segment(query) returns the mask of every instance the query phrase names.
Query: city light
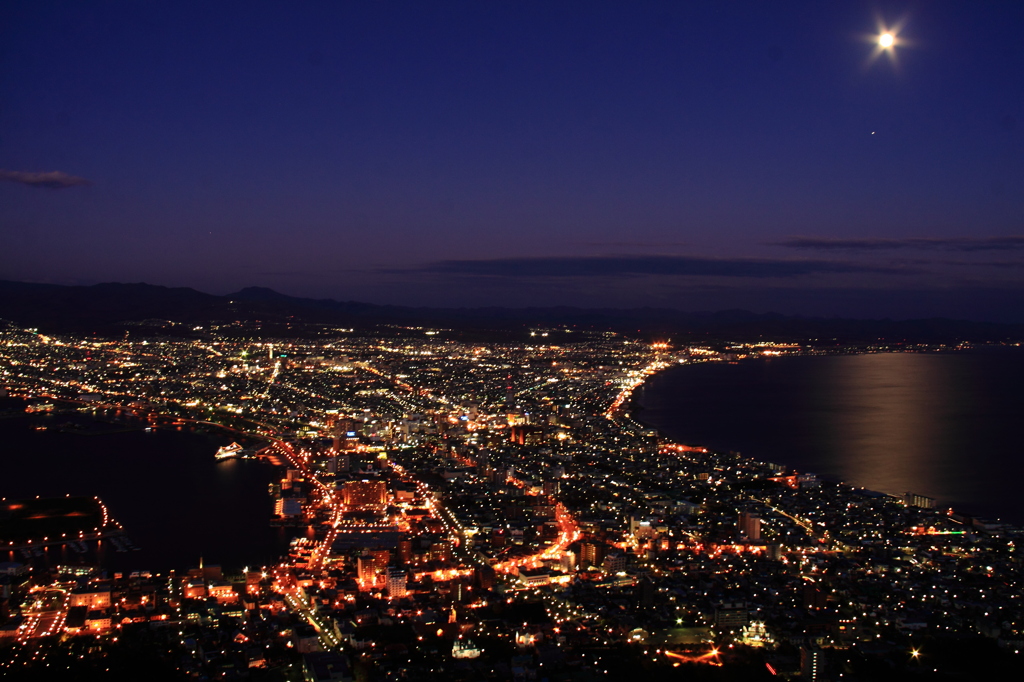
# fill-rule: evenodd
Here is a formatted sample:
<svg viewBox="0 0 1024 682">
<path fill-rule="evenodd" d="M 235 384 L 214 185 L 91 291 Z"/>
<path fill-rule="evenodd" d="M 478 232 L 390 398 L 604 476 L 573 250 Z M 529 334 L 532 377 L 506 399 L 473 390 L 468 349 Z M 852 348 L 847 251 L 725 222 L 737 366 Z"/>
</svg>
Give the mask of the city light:
<svg viewBox="0 0 1024 682">
<path fill-rule="evenodd" d="M 202 430 L 221 439 L 208 455 L 211 467 L 273 467 L 271 525 L 290 541 L 278 561 L 233 575 L 205 564 L 157 580 L 146 570 L 102 575 L 99 554 L 135 559 L 122 510 L 94 496 L 83 500 L 94 513 L 81 522 L 2 542 L 12 566 L 73 560 L 74 570 L 28 572 L 11 641 L 17 654 L 0 665 L 31 666 L 53 648 L 50 637 L 74 643 L 95 636 L 102 650 L 150 623 L 172 625 L 179 657 L 195 670 L 212 671 L 213 650 L 259 667 L 292 666 L 310 650 L 350 657 L 370 667 L 399 660 L 398 649 L 360 635 L 385 622 L 409 629 L 414 642 L 443 641 L 445 656 L 488 661 L 490 642 L 505 642 L 526 654 L 553 646 L 581 669 L 602 675 L 616 665 L 612 657 L 591 652 L 619 647 L 620 659 L 669 668 L 692 664 L 722 666 L 755 650 L 766 656 L 816 618 L 835 623 L 818 637 L 823 649 L 842 652 L 862 643 L 952 632 L 961 622 L 949 616 L 983 604 L 979 618 L 1005 618 L 1018 538 L 1007 526 L 962 517 L 920 494 L 882 495 L 696 443 L 677 442 L 635 420 L 633 398 L 653 375 L 680 364 L 719 363 L 803 353 L 799 345 L 764 342 L 680 348 L 579 331 L 573 344 L 546 345 L 562 333 L 538 328 L 530 343 L 458 344 L 418 329 L 416 337 L 274 342 L 272 358 L 265 344 L 227 339 L 106 344 L 70 337 L 45 344 L 15 329 L 16 344 L 0 344 L 0 359 L 18 376 L 28 419 L 100 419 L 104 410 L 136 428 Z M 26 513 L 50 500 L 3 500 L 5 514 Z M 154 385 L 168 387 L 142 403 L 137 393 Z M 204 656 L 187 642 L 218 641 Z M 541 623 L 511 616 L 542 609 Z M 959 566 L 958 572 L 938 573 L 938 563 Z M 922 659 L 920 647 L 909 647 L 909 662 Z M 937 627 L 918 613 L 936 613 Z M 229 637 L 219 622 L 236 623 Z M 102 352 L 107 362 L 84 361 Z"/>
</svg>

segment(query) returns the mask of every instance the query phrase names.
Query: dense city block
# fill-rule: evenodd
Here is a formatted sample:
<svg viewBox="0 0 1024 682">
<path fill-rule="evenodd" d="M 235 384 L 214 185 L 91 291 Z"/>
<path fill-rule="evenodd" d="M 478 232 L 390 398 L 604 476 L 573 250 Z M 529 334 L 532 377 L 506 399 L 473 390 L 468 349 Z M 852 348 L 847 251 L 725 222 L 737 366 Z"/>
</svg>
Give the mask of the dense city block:
<svg viewBox="0 0 1024 682">
<path fill-rule="evenodd" d="M 888 495 L 691 443 L 676 443 L 646 426 L 631 397 L 649 376 L 679 363 L 750 362 L 770 356 L 818 352 L 811 346 L 765 342 L 714 346 L 683 345 L 563 327 L 528 329 L 499 342 L 457 340 L 443 329 L 400 327 L 373 334 L 325 327 L 290 338 L 266 339 L 241 323 L 224 322 L 143 338 L 54 337 L 8 324 L 0 334 L 0 387 L 5 411 L 69 415 L 59 428 L 211 429 L 236 441 L 210 457 L 266 460 L 278 467 L 267 522 L 288 530 L 293 540 L 277 563 L 261 566 L 182 565 L 168 572 L 110 571 L 100 558 L 99 545 L 131 552 L 131 521 L 94 498 L 2 500 L 0 510 L 0 673 L 42 679 L 74 673 L 137 676 L 142 667 L 169 679 L 409 680 L 598 680 L 644 675 L 652 679 L 995 679 L 1020 665 L 1024 628 L 1018 527 L 966 515 L 919 494 Z"/>
</svg>

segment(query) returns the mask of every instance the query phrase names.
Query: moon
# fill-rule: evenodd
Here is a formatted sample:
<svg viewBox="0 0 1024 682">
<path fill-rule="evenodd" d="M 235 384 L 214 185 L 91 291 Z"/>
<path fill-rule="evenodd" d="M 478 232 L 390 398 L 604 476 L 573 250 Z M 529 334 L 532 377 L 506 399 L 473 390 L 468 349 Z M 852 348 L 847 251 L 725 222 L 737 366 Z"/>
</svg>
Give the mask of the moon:
<svg viewBox="0 0 1024 682">
<path fill-rule="evenodd" d="M 883 48 L 889 48 L 893 46 L 895 41 L 895 38 L 893 34 L 887 32 L 880 35 L 878 39 L 878 44 Z"/>
</svg>

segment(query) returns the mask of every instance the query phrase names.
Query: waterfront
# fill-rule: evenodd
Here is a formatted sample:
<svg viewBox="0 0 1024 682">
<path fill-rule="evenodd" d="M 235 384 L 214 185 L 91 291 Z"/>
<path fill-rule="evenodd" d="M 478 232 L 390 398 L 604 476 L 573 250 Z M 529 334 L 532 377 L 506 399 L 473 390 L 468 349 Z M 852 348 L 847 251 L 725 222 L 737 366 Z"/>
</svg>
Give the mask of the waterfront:
<svg viewBox="0 0 1024 682">
<path fill-rule="evenodd" d="M 0 428 L 11 464 L 0 493 L 14 497 L 96 494 L 103 498 L 104 556 L 84 556 L 77 540 L 59 548 L 12 547 L 11 597 L 0 601 L 0 635 L 13 643 L 0 657 L 0 671 L 76 670 L 122 658 L 123 642 L 151 648 L 155 664 L 210 678 L 254 666 L 289 672 L 322 654 L 343 669 L 362 666 L 372 680 L 404 668 L 410 680 L 499 679 L 513 642 L 562 641 L 563 660 L 550 666 L 523 652 L 529 676 L 568 680 L 594 670 L 621 678 L 643 661 L 656 674 L 674 675 L 679 655 L 727 668 L 738 678 L 767 665 L 795 672 L 798 648 L 816 641 L 829 668 L 869 680 L 880 665 L 906 674 L 910 648 L 945 670 L 986 661 L 985 679 L 1004 679 L 1024 641 L 1024 614 L 1016 600 L 1022 530 L 911 505 L 815 476 L 774 483 L 775 467 L 730 453 L 731 438 L 711 452 L 656 440 L 625 415 L 630 395 L 655 394 L 658 384 L 677 374 L 687 397 L 726 419 L 726 437 L 746 427 L 755 457 L 796 463 L 784 453 L 765 453 L 764 421 L 806 422 L 800 434 L 881 448 L 886 437 L 917 459 L 938 459 L 965 405 L 1005 421 L 1019 379 L 999 357 L 993 386 L 965 355 L 867 355 L 728 364 L 737 356 L 696 347 L 678 350 L 600 335 L 574 344 L 535 346 L 442 342 L 427 338 L 273 342 L 222 340 L 96 343 L 85 337 L 54 340 L 15 328 L 0 346 L 11 398 L 0 398 Z M 91 508 L 87 498 L 6 506 L 11 522 L 96 523 L 76 514 Z M 288 436 L 266 449 L 288 472 L 255 460 L 216 461 L 215 451 L 233 441 L 252 446 L 245 429 Z M 636 629 L 661 638 L 680 626 L 702 631 L 693 648 L 649 657 Z M 939 661 L 937 651 L 985 636 L 989 651 Z M 285 552 L 276 551 L 289 530 L 269 527 L 270 497 L 282 523 L 307 534 Z M 195 567 L 201 557 L 228 570 L 190 571 L 175 578 L 133 572 Z M 683 356 L 709 359 L 694 367 L 653 374 Z M 754 414 L 711 399 L 742 396 Z M 473 648 L 477 669 L 466 671 L 463 647 Z M 236 572 L 280 556 L 265 572 Z M 127 548 L 111 513 L 142 552 Z M 41 570 L 58 562 L 75 566 L 70 572 Z M 393 628 L 365 616 L 387 613 Z M 708 387 L 693 383 L 690 371 L 704 374 Z"/>
<path fill-rule="evenodd" d="M 1024 411 L 1024 395 L 1018 389 L 1024 379 L 1024 351 L 1018 348 L 997 348 L 954 353 L 884 353 L 832 356 L 809 356 L 748 360 L 735 364 L 716 362 L 675 367 L 652 378 L 635 398 L 642 407 L 635 416 L 681 442 L 737 451 L 758 460 L 775 462 L 886 493 L 914 492 L 936 498 L 940 504 L 965 512 L 1024 522 L 1024 502 L 1019 495 L 1019 482 L 1024 472 L 1020 419 Z"/>
<path fill-rule="evenodd" d="M 20 455 L 6 458 L 4 476 L 0 484 L 0 495 L 11 499 L 73 495 L 99 496 L 107 505 L 113 517 L 123 525 L 125 534 L 142 549 L 120 554 L 107 545 L 103 558 L 106 566 L 115 570 L 164 571 L 198 565 L 201 556 L 207 564 L 222 564 L 227 568 L 241 568 L 247 564 L 258 565 L 276 558 L 284 544 L 283 531 L 268 525 L 273 506 L 266 490 L 273 477 L 273 467 L 263 461 L 243 460 L 214 461 L 216 449 L 233 441 L 230 435 L 194 433 L 187 430 L 161 429 L 145 433 L 139 423 L 116 426 L 76 417 L 82 433 L 60 431 L 55 426 L 69 421 L 65 414 L 14 416 L 0 420 L 0 434 L 7 452 Z M 53 548 L 46 551 L 51 562 L 78 558 L 74 553 Z M 35 426 L 48 426 L 47 430 L 36 430 Z"/>
</svg>

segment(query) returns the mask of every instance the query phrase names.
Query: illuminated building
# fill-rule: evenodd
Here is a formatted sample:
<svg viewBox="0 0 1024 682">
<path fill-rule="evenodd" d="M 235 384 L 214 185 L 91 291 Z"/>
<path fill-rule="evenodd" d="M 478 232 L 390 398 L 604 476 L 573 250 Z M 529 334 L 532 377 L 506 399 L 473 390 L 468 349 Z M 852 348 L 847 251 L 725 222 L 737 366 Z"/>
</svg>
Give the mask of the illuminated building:
<svg viewBox="0 0 1024 682">
<path fill-rule="evenodd" d="M 401 598 L 406 596 L 407 575 L 404 570 L 393 568 L 389 568 L 387 574 L 387 588 L 389 596 L 393 598 Z"/>
<path fill-rule="evenodd" d="M 760 540 L 761 535 L 760 530 L 761 520 L 759 516 L 750 512 L 744 511 L 739 513 L 738 528 L 740 536 L 748 540 L 753 541 Z"/>
<path fill-rule="evenodd" d="M 252 594 L 260 593 L 260 584 L 264 575 L 259 571 L 250 571 L 245 574 L 246 580 L 246 592 Z"/>
<path fill-rule="evenodd" d="M 360 524 L 343 524 L 337 531 L 331 552 L 335 554 L 339 554 L 354 550 L 397 550 L 402 535 L 396 526 L 384 524 Z"/>
<path fill-rule="evenodd" d="M 111 591 L 109 587 L 97 587 L 75 588 L 71 594 L 70 607 L 84 606 L 91 610 L 108 608 L 111 604 Z"/>
<path fill-rule="evenodd" d="M 935 506 L 935 499 L 922 495 L 910 492 L 906 492 L 903 497 L 904 504 L 909 507 L 916 507 L 924 509 L 933 509 Z"/>
<path fill-rule="evenodd" d="M 275 515 L 286 518 L 293 518 L 301 515 L 302 511 L 301 504 L 298 499 L 290 497 L 279 499 L 275 503 Z"/>
<path fill-rule="evenodd" d="M 387 499 L 387 487 L 384 481 L 376 480 L 372 481 L 365 480 L 361 481 L 348 481 L 343 488 L 343 502 L 350 511 L 370 511 L 383 512 Z"/>
<path fill-rule="evenodd" d="M 801 647 L 801 678 L 813 681 L 824 679 L 824 654 L 822 650 L 816 647 Z"/>
<path fill-rule="evenodd" d="M 607 555 L 602 563 L 602 567 L 609 573 L 617 573 L 625 570 L 626 566 L 626 557 L 618 553 L 612 553 Z"/>
<path fill-rule="evenodd" d="M 111 606 L 111 589 L 109 588 L 77 588 L 71 592 L 71 606 L 85 606 L 91 609 L 98 608 L 105 608 Z"/>
<path fill-rule="evenodd" d="M 456 659 L 471 659 L 479 657 L 481 653 L 481 649 L 477 648 L 472 642 L 468 641 L 456 640 L 453 645 L 452 653 L 452 657 Z"/>
<path fill-rule="evenodd" d="M 447 562 L 451 561 L 451 547 L 449 542 L 445 541 L 431 543 L 430 554 L 431 558 L 438 561 Z"/>
<path fill-rule="evenodd" d="M 105 610 L 90 610 L 85 621 L 85 628 L 90 632 L 104 632 L 110 629 L 112 625 L 111 617 Z"/>
<path fill-rule="evenodd" d="M 366 554 L 357 558 L 357 571 L 358 581 L 362 584 L 371 584 L 375 581 L 378 569 L 376 557 L 371 554 Z"/>
<path fill-rule="evenodd" d="M 518 578 L 519 583 L 526 587 L 536 587 L 550 584 L 551 580 L 551 573 L 546 569 L 521 569 Z"/>
<path fill-rule="evenodd" d="M 201 599 L 207 597 L 206 585 L 203 581 L 190 581 L 185 584 L 183 591 L 185 598 L 192 599 Z"/>
<path fill-rule="evenodd" d="M 748 612 L 747 605 L 741 601 L 734 603 L 722 603 L 715 611 L 715 627 L 728 630 L 743 628 L 748 624 Z"/>
<path fill-rule="evenodd" d="M 397 550 L 399 561 L 404 564 L 406 564 L 410 562 L 412 558 L 412 541 L 406 538 L 402 538 L 398 543 Z"/>
<path fill-rule="evenodd" d="M 594 542 L 585 542 L 581 544 L 580 560 L 582 567 L 600 566 L 604 558 L 605 549 L 603 544 Z"/>
<path fill-rule="evenodd" d="M 208 595 L 214 598 L 220 603 L 235 602 L 239 598 L 230 582 L 222 581 L 212 581 L 208 587 Z"/>
<path fill-rule="evenodd" d="M 820 486 L 820 481 L 816 474 L 812 473 L 798 474 L 796 478 L 798 484 L 800 488 L 814 488 Z"/>
</svg>

